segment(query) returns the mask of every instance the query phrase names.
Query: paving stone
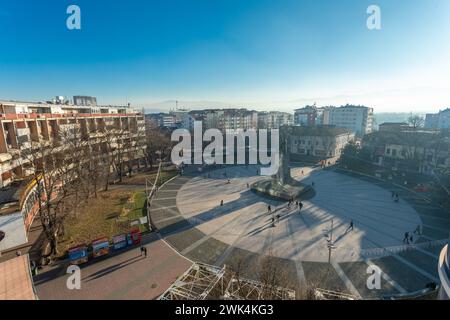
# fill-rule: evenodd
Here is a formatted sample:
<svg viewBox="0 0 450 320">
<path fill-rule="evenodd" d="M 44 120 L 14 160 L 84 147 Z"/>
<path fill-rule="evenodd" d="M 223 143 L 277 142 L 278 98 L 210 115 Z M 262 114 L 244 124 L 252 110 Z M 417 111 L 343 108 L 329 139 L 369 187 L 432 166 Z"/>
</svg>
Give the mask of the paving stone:
<svg viewBox="0 0 450 320">
<path fill-rule="evenodd" d="M 375 259 L 372 262 L 382 269 L 382 271 L 388 274 L 390 278 L 397 282 L 401 287 L 410 292 L 415 292 L 424 289 L 428 283 L 432 282 L 427 278 L 413 269 L 391 256 Z"/>
</svg>

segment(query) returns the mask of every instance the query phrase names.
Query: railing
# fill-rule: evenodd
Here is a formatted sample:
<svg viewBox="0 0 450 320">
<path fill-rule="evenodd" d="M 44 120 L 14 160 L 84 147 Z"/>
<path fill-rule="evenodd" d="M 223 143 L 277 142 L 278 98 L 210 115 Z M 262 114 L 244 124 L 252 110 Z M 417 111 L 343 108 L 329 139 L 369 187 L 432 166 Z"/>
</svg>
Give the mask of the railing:
<svg viewBox="0 0 450 320">
<path fill-rule="evenodd" d="M 120 117 L 139 116 L 143 115 L 140 113 L 119 114 L 107 113 L 94 114 L 76 113 L 55 114 L 51 113 L 30 113 L 28 114 L 0 114 L 0 120 L 18 120 L 35 119 L 58 118 L 85 118 L 108 117 Z"/>
<path fill-rule="evenodd" d="M 314 290 L 314 294 L 317 300 L 360 300 L 358 297 L 348 294 L 345 293 L 332 291 L 318 288 Z"/>
<path fill-rule="evenodd" d="M 388 247 L 382 248 L 376 248 L 364 249 L 360 251 L 360 255 L 368 258 L 379 257 L 391 254 L 398 254 L 398 253 L 410 251 L 418 249 L 423 249 L 430 248 L 438 246 L 444 246 L 448 240 L 438 240 L 426 242 L 418 244 L 414 244 L 395 246 Z"/>
</svg>

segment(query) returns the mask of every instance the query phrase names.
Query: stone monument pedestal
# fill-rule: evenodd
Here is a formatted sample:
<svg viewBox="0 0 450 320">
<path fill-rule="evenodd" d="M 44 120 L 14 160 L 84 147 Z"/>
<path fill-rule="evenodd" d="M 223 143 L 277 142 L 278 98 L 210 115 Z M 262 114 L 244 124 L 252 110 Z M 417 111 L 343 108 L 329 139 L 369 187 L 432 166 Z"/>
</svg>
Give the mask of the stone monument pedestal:
<svg viewBox="0 0 450 320">
<path fill-rule="evenodd" d="M 299 183 L 283 184 L 277 179 L 269 179 L 261 181 L 255 183 L 251 186 L 252 190 L 270 196 L 287 201 L 293 199 L 295 200 L 300 199 L 307 193 L 313 189 L 309 186 L 303 185 Z"/>
</svg>

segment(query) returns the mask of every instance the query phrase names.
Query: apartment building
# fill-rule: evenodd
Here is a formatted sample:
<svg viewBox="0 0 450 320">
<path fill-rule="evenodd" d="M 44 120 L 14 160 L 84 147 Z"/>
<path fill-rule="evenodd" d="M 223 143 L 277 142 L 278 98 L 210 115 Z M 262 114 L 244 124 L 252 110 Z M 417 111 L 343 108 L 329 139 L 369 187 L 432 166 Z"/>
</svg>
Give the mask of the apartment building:
<svg viewBox="0 0 450 320">
<path fill-rule="evenodd" d="M 245 109 L 210 109 L 202 111 L 204 112 L 202 116 L 204 128 L 207 129 L 231 130 L 244 129 L 242 130 L 254 129 L 258 129 L 258 112 Z M 198 117 L 201 115 L 197 114 L 195 115 Z"/>
<path fill-rule="evenodd" d="M 310 106 L 309 105 L 302 108 L 298 109 L 295 110 L 294 119 L 294 123 L 295 125 L 304 126 L 312 126 L 316 125 L 316 121 L 317 115 L 318 113 L 316 105 Z"/>
<path fill-rule="evenodd" d="M 344 128 L 356 133 L 356 135 L 361 137 L 372 132 L 374 119 L 373 114 L 373 109 L 362 106 L 347 105 L 337 108 L 330 108 L 329 110 L 330 114 L 329 115 L 330 119 L 329 124 L 337 127 Z"/>
<path fill-rule="evenodd" d="M 318 107 L 315 105 L 309 106 L 309 105 L 302 108 L 295 110 L 294 120 L 294 124 L 300 126 L 328 125 L 330 125 L 330 110 L 334 107 Z"/>
<path fill-rule="evenodd" d="M 282 126 L 287 125 L 293 125 L 294 121 L 292 120 L 294 119 L 293 115 L 285 112 L 272 111 L 270 112 L 259 112 L 258 115 L 258 128 L 261 129 L 278 129 Z"/>
<path fill-rule="evenodd" d="M 426 129 L 436 129 L 441 130 L 446 129 L 450 129 L 450 108 L 446 108 L 448 109 L 438 112 L 440 113 L 434 114 L 428 114 L 426 115 L 425 126 Z"/>
<path fill-rule="evenodd" d="M 106 129 L 120 129 L 124 132 L 129 132 L 129 139 L 137 139 L 145 134 L 145 124 L 143 115 L 132 110 L 130 106 L 122 107 L 98 107 L 78 106 L 70 104 L 61 105 L 49 103 L 4 101 L 0 101 L 0 187 L 6 187 L 16 180 L 21 179 L 31 174 L 31 165 L 21 157 L 22 151 L 30 148 L 32 144 L 42 141 L 52 141 L 61 130 L 79 130 L 84 140 L 97 144 L 103 144 L 102 136 Z"/>
</svg>

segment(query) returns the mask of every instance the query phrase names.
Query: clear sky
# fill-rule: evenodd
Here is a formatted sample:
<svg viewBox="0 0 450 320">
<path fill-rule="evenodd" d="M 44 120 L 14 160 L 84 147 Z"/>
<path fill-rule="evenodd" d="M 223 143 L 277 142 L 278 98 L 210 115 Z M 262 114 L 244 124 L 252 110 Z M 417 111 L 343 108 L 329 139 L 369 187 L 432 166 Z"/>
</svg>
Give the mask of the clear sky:
<svg viewBox="0 0 450 320">
<path fill-rule="evenodd" d="M 380 112 L 436 111 L 450 106 L 450 0 L 165 0 L 0 0 L 0 99 L 45 100 L 57 95 L 70 96 L 80 94 L 97 96 L 100 103 L 123 103 L 129 101 L 139 106 L 154 106 L 156 102 L 170 100 L 193 101 L 217 101 L 258 108 L 290 110 L 316 101 L 318 105 L 351 103 L 368 105 Z M 82 30 L 70 31 L 66 28 L 66 9 L 72 3 L 81 7 Z M 372 4 L 381 6 L 382 29 L 378 32 L 366 29 L 367 7 Z"/>
</svg>

